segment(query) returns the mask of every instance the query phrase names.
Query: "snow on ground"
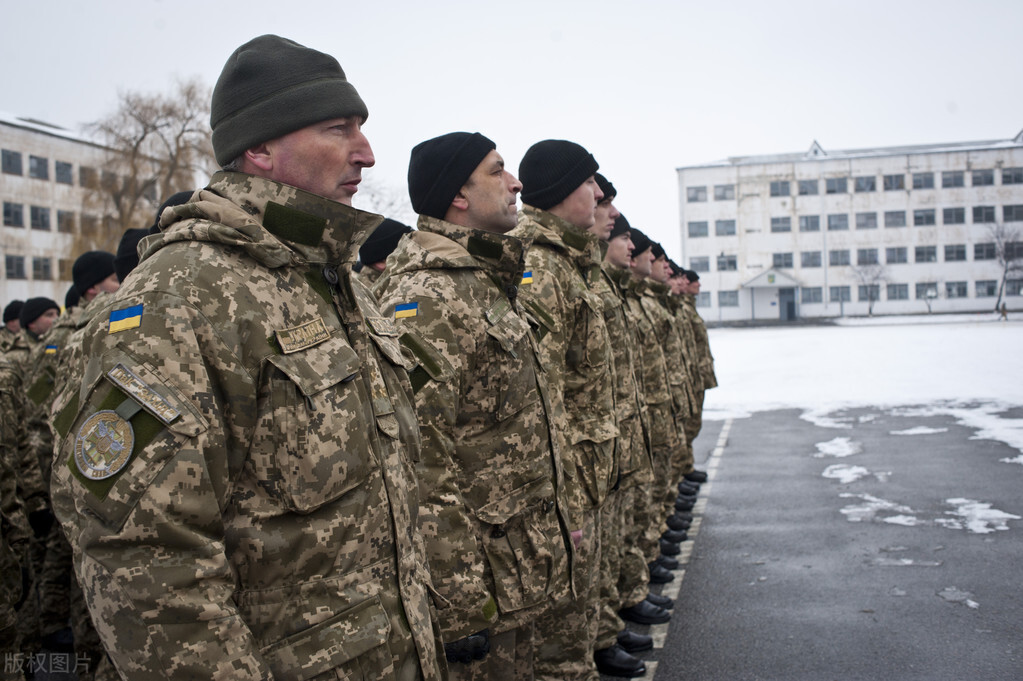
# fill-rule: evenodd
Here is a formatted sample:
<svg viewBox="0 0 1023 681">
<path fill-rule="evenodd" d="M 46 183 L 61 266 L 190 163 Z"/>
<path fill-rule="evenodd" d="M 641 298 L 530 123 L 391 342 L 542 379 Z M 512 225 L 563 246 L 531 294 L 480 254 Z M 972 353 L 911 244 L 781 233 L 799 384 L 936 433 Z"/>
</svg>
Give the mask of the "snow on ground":
<svg viewBox="0 0 1023 681">
<path fill-rule="evenodd" d="M 979 430 L 974 437 L 1002 441 L 1023 453 L 1023 418 L 1004 417 L 1005 410 L 1023 407 L 1023 321 L 1000 322 L 995 315 L 947 315 L 843 320 L 840 325 L 748 328 L 711 328 L 709 334 L 719 386 L 706 392 L 705 419 L 747 417 L 751 412 L 794 408 L 803 410 L 803 418 L 823 427 L 852 428 L 854 420 L 835 415 L 838 411 L 857 407 L 889 408 L 909 416 L 951 415 L 962 425 Z M 1023 455 L 1003 461 L 1023 464 Z M 900 434 L 925 434 L 920 429 Z"/>
</svg>

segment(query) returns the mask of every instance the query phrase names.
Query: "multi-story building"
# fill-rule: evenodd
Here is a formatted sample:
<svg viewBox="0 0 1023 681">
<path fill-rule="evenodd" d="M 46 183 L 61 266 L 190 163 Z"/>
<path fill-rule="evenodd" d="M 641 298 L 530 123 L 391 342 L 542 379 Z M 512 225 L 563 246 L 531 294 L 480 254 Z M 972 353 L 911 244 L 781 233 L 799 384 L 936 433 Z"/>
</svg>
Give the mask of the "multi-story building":
<svg viewBox="0 0 1023 681">
<path fill-rule="evenodd" d="M 0 199 L 3 211 L 3 224 L 0 239 L 4 261 L 0 276 L 0 306 L 11 300 L 42 296 L 49 297 L 62 304 L 71 283 L 71 262 L 68 256 L 75 235 L 84 223 L 101 219 L 88 208 L 95 199 L 89 188 L 96 185 L 99 171 L 108 155 L 104 148 L 62 128 L 0 113 Z"/>
<path fill-rule="evenodd" d="M 700 313 L 709 320 L 793 319 L 799 317 L 993 310 L 1003 274 L 996 254 L 1003 245 L 1023 258 L 1023 131 L 1013 139 L 838 151 L 827 151 L 815 141 L 806 153 L 737 157 L 705 165 L 678 168 L 683 264 L 701 273 Z M 1004 287 L 1011 308 L 1023 291 L 1023 280 L 1014 277 Z"/>
</svg>

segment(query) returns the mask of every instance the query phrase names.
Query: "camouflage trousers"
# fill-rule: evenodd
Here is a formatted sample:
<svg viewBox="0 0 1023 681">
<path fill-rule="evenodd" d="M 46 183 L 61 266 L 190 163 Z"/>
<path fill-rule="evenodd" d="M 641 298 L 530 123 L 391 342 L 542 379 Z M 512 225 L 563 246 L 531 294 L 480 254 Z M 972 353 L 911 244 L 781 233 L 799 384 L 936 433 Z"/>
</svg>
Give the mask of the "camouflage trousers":
<svg viewBox="0 0 1023 681">
<path fill-rule="evenodd" d="M 621 607 L 618 585 L 621 568 L 623 543 L 621 533 L 623 508 L 622 503 L 622 492 L 620 487 L 610 492 L 600 511 L 600 522 L 601 538 L 599 576 L 599 603 L 597 633 L 595 641 L 595 650 L 601 650 L 615 644 L 618 632 L 625 628 L 624 621 L 616 614 Z"/>
<path fill-rule="evenodd" d="M 518 627 L 490 636 L 491 650 L 484 659 L 470 664 L 448 663 L 448 681 L 487 681 L 491 680 L 524 681 L 533 681 L 534 677 L 533 662 L 534 658 L 535 638 L 534 623 L 530 622 Z"/>
<path fill-rule="evenodd" d="M 649 502 L 647 494 L 650 489 L 652 478 L 650 468 L 645 468 L 630 474 L 623 478 L 619 492 L 621 499 L 621 528 L 622 548 L 618 584 L 618 608 L 630 607 L 644 600 L 649 592 L 649 574 L 647 552 L 644 543 L 645 520 L 649 515 Z"/>
<path fill-rule="evenodd" d="M 574 552 L 572 572 L 576 595 L 569 593 L 554 603 L 536 620 L 536 653 L 534 661 L 534 678 L 538 681 L 599 681 L 593 656 L 598 624 L 600 544 L 600 509 L 576 510 L 569 512 L 572 530 L 582 530 L 582 537 Z"/>
</svg>

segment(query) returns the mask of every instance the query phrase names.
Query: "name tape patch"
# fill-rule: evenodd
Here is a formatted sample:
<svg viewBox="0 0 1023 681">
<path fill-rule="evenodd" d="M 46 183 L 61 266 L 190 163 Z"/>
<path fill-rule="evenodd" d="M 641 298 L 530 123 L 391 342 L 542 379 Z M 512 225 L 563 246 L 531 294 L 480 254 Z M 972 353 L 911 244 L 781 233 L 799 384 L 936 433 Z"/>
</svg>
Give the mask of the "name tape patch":
<svg viewBox="0 0 1023 681">
<path fill-rule="evenodd" d="M 321 316 L 313 320 L 299 326 L 275 331 L 276 337 L 284 354 L 290 354 L 318 344 L 330 338 L 331 334 Z"/>
<path fill-rule="evenodd" d="M 166 425 L 172 423 L 181 413 L 132 371 L 119 362 L 107 374 L 108 378 L 143 407 Z"/>
</svg>

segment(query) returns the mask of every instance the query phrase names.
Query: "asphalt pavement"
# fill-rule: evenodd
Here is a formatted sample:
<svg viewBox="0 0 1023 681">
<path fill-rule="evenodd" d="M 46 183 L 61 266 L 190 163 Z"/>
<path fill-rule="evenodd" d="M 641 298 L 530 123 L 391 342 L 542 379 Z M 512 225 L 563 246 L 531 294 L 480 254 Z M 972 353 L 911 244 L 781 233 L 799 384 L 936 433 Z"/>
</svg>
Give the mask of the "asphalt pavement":
<svg viewBox="0 0 1023 681">
<path fill-rule="evenodd" d="M 711 474 L 701 490 L 676 580 L 661 590 L 677 599 L 671 623 L 634 629 L 655 636 L 656 648 L 647 654 L 647 678 L 659 681 L 860 680 L 991 681 L 1023 680 L 1023 465 L 1001 461 L 1021 454 L 1002 442 L 969 439 L 976 433 L 950 417 L 921 414 L 910 409 L 858 409 L 835 414 L 832 426 L 805 421 L 796 410 L 757 413 L 747 418 L 707 422 L 695 443 L 696 464 Z"/>
</svg>

